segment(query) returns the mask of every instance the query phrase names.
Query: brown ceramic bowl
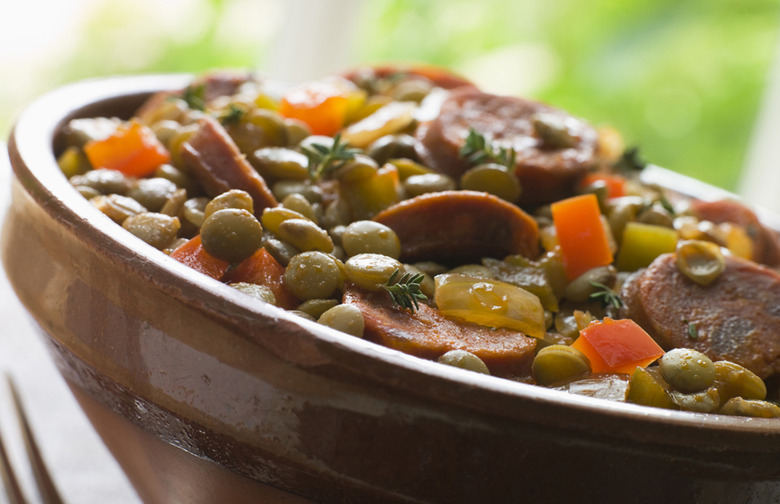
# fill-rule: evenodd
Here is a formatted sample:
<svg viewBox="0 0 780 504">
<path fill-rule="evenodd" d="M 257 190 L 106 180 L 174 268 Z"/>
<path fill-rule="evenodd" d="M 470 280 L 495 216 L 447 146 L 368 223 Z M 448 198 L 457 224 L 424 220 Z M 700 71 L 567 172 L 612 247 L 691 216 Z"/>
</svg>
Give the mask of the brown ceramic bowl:
<svg viewBox="0 0 780 504">
<path fill-rule="evenodd" d="M 780 425 L 779 421 L 677 412 L 594 399 L 476 374 L 408 356 L 306 321 L 273 306 L 254 303 L 233 289 L 192 271 L 122 230 L 83 199 L 68 183 L 55 164 L 64 123 L 75 117 L 103 115 L 128 117 L 151 91 L 183 87 L 187 76 L 112 78 L 71 85 L 42 98 L 21 114 L 8 144 L 14 172 L 12 203 L 3 231 L 2 254 L 7 275 L 22 302 L 38 323 L 58 367 L 106 443 L 127 472 L 143 500 L 148 503 L 353 502 L 656 502 L 776 502 L 780 497 Z"/>
</svg>

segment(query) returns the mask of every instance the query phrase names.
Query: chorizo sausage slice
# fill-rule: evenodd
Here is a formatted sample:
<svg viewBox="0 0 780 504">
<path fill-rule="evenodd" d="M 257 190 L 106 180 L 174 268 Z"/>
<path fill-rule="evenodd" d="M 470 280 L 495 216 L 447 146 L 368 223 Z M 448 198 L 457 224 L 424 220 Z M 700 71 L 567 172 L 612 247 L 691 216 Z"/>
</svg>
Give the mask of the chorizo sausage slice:
<svg viewBox="0 0 780 504">
<path fill-rule="evenodd" d="M 190 139 L 181 145 L 181 156 L 190 174 L 198 181 L 211 198 L 231 189 L 242 189 L 253 197 L 255 214 L 259 216 L 264 208 L 277 206 L 278 202 L 263 179 L 246 160 L 244 156 L 218 121 L 210 117 L 206 117 L 200 120 L 200 126 Z"/>
<path fill-rule="evenodd" d="M 471 128 L 485 136 L 495 147 L 512 148 L 516 154 L 516 173 L 523 188 L 520 203 L 524 206 L 535 206 L 564 198 L 573 194 L 580 180 L 596 161 L 597 132 L 589 124 L 562 111 L 541 103 L 519 98 L 485 93 L 475 88 L 463 88 L 452 91 L 442 104 L 438 116 L 431 120 L 422 122 L 416 132 L 419 157 L 435 170 L 457 179 L 470 167 L 468 160 L 462 159 L 459 154 Z M 566 134 L 567 145 L 553 144 L 537 131 L 539 118 L 546 118 L 546 122 L 555 124 Z"/>
<path fill-rule="evenodd" d="M 507 329 L 493 329 L 468 322 L 462 322 L 447 318 L 437 310 L 425 304 L 420 304 L 419 309 L 412 313 L 394 305 L 387 292 L 371 292 L 349 285 L 345 289 L 343 302 L 356 306 L 363 313 L 365 322 L 364 338 L 411 355 L 434 360 L 448 351 L 456 349 L 465 350 L 475 354 L 483 360 L 493 375 L 511 378 L 524 379 L 529 377 L 537 340 L 518 332 Z"/>
<path fill-rule="evenodd" d="M 780 371 L 780 274 L 770 269 L 747 260 L 731 256 L 726 257 L 725 271 L 707 287 L 696 284 L 679 271 L 674 254 L 665 254 L 656 259 L 646 270 L 633 276 L 622 289 L 622 296 L 626 306 L 626 315 L 631 316 L 666 349 L 685 347 L 697 349 L 716 360 L 730 360 L 748 368 L 764 379 Z"/>
<path fill-rule="evenodd" d="M 521 254 L 532 259 L 539 255 L 538 225 L 532 217 L 516 206 L 488 193 L 469 191 L 443 191 L 422 195 L 403 201 L 384 210 L 373 219 L 393 229 L 401 242 L 401 261 L 413 262 L 430 260 L 446 264 L 458 264 L 477 261 L 484 257 L 502 258 L 511 254 Z"/>
<path fill-rule="evenodd" d="M 774 266 L 780 265 L 780 236 L 778 232 L 763 225 L 754 212 L 740 202 L 729 200 L 706 201 L 694 200 L 691 204 L 691 210 L 699 219 L 709 221 L 716 224 L 725 223 L 735 224 L 743 228 L 754 244 L 753 255 L 753 260 L 759 263 Z"/>
</svg>

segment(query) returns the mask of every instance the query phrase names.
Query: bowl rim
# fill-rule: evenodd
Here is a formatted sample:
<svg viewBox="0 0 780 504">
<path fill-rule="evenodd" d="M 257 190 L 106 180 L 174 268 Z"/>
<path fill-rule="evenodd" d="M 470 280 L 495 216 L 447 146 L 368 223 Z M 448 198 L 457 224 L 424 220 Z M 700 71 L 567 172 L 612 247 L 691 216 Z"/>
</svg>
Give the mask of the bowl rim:
<svg viewBox="0 0 780 504">
<path fill-rule="evenodd" d="M 574 431 L 592 430 L 592 419 L 601 420 L 604 426 L 598 434 L 615 440 L 637 438 L 630 433 L 643 428 L 641 439 L 645 442 L 666 447 L 696 446 L 702 448 L 714 439 L 724 442 L 722 446 L 737 447 L 747 442 L 755 447 L 780 445 L 780 422 L 776 419 L 751 418 L 675 411 L 587 397 L 467 371 L 412 356 L 351 336 L 304 319 L 274 306 L 256 303 L 224 284 L 192 270 L 128 233 L 95 208 L 71 186 L 57 165 L 54 150 L 55 135 L 72 117 L 85 117 L 85 111 L 115 99 L 136 96 L 139 100 L 155 91 L 182 89 L 194 77 L 190 74 L 152 74 L 93 78 L 72 83 L 51 91 L 34 101 L 19 115 L 10 135 L 8 149 L 15 178 L 42 207 L 82 240 L 90 240 L 103 253 L 111 253 L 115 261 L 146 262 L 148 281 L 188 302 L 193 302 L 197 291 L 206 311 L 229 322 L 231 317 L 240 323 L 258 317 L 267 317 L 286 328 L 309 336 L 318 348 L 334 360 L 345 358 L 343 365 L 352 370 L 426 399 L 446 402 L 476 413 L 488 413 L 506 420 L 541 423 Z M 649 173 L 663 177 L 667 170 L 653 166 Z M 688 178 L 704 191 L 712 186 Z M 554 423 L 549 423 L 549 411 L 560 413 Z M 676 184 L 686 177 L 674 173 Z M 421 378 L 431 386 L 419 387 Z M 627 429 L 615 429 L 614 425 L 625 425 Z M 300 361 L 295 365 L 317 365 Z"/>
</svg>

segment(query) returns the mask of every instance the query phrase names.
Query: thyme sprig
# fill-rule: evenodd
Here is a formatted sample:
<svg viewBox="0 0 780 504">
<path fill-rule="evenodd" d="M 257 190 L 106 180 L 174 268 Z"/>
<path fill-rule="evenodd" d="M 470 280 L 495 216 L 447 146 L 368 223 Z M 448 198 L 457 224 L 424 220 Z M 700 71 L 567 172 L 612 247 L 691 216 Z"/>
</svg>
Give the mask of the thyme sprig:
<svg viewBox="0 0 780 504">
<path fill-rule="evenodd" d="M 406 273 L 399 278 L 397 278 L 400 273 L 399 269 L 396 269 L 383 287 L 387 290 L 393 299 L 394 303 L 405 309 L 409 309 L 412 313 L 415 309 L 419 309 L 419 301 L 427 301 L 427 297 L 421 290 L 420 285 L 424 278 L 424 275 L 420 273 L 416 274 Z"/>
<path fill-rule="evenodd" d="M 247 109 L 244 107 L 235 103 L 231 103 L 228 107 L 220 112 L 218 119 L 222 125 L 235 125 L 240 123 L 243 118 L 247 113 Z"/>
<path fill-rule="evenodd" d="M 614 163 L 613 167 L 618 172 L 629 174 L 633 172 L 641 171 L 648 165 L 640 156 L 638 147 L 634 146 L 626 149 L 619 160 Z"/>
<path fill-rule="evenodd" d="M 603 308 L 611 306 L 617 309 L 621 308 L 624 304 L 619 295 L 609 287 L 601 283 L 594 281 L 589 281 L 590 285 L 596 288 L 597 290 L 590 294 L 589 299 L 600 301 Z"/>
<path fill-rule="evenodd" d="M 360 153 L 360 149 L 350 148 L 347 142 L 341 142 L 341 134 L 335 134 L 332 145 L 328 145 L 321 143 L 312 143 L 302 148 L 302 152 L 308 158 L 308 169 L 311 180 L 317 180 L 340 168 L 349 161 L 355 159 L 356 154 Z"/>
<path fill-rule="evenodd" d="M 494 145 L 489 142 L 485 136 L 471 127 L 464 144 L 459 151 L 459 156 L 464 159 L 475 165 L 490 162 L 501 164 L 514 171 L 516 163 L 516 151 L 512 148 L 507 149 L 503 147 L 496 149 Z"/>
<path fill-rule="evenodd" d="M 690 322 L 686 319 L 683 319 L 683 323 L 686 324 L 686 331 L 689 339 L 694 340 L 698 340 L 699 336 L 697 326 L 695 322 Z"/>
<path fill-rule="evenodd" d="M 206 89 L 205 84 L 193 84 L 188 86 L 184 89 L 181 97 L 186 103 L 189 108 L 195 110 L 204 111 L 206 107 L 205 94 Z"/>
</svg>

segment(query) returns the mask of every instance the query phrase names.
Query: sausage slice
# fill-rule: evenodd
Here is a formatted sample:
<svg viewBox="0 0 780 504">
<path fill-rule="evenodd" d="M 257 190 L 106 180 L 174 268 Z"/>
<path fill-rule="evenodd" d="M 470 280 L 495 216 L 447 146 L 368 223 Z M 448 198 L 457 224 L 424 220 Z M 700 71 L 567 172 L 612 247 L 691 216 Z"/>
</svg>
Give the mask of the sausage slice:
<svg viewBox="0 0 780 504">
<path fill-rule="evenodd" d="M 423 304 L 413 313 L 394 305 L 389 295 L 385 291 L 371 292 L 349 285 L 345 289 L 343 301 L 359 308 L 364 315 L 365 325 L 364 335 L 366 339 L 409 354 L 428 359 L 434 360 L 450 350 L 459 349 L 472 352 L 483 360 L 493 375 L 524 380 L 529 377 L 537 340 L 520 332 L 504 329 L 493 329 L 472 323 L 449 319 L 434 308 Z"/>
<path fill-rule="evenodd" d="M 263 179 L 246 160 L 230 137 L 218 121 L 210 117 L 206 117 L 200 120 L 200 127 L 189 140 L 181 145 L 181 156 L 190 174 L 199 182 L 209 196 L 214 197 L 231 189 L 242 189 L 253 197 L 255 214 L 259 216 L 264 208 L 277 206 L 278 202 Z"/>
<path fill-rule="evenodd" d="M 462 88 L 452 91 L 442 104 L 438 116 L 419 125 L 416 133 L 419 157 L 435 170 L 457 179 L 470 167 L 470 163 L 458 154 L 472 128 L 482 134 L 496 147 L 513 148 L 516 154 L 516 172 L 523 188 L 521 203 L 525 206 L 534 206 L 554 201 L 572 195 L 581 178 L 595 164 L 597 133 L 589 124 L 562 111 L 535 101 L 486 93 L 474 88 Z M 555 123 L 567 132 L 569 143 L 565 145 L 547 143 L 534 124 L 543 118 L 548 124 Z"/>
<path fill-rule="evenodd" d="M 538 226 L 535 220 L 518 207 L 487 193 L 472 191 L 444 191 L 422 195 L 403 201 L 384 210 L 373 219 L 393 229 L 401 242 L 401 261 L 413 262 L 430 260 L 447 264 L 458 264 L 477 261 L 484 257 L 502 258 L 511 254 L 521 254 L 532 259 L 539 255 Z"/>
<path fill-rule="evenodd" d="M 634 319 L 666 349 L 685 347 L 697 349 L 716 360 L 730 360 L 748 368 L 764 379 L 780 371 L 780 274 L 751 261 L 731 256 L 727 257 L 725 270 L 716 280 L 707 286 L 698 285 L 681 273 L 677 267 L 674 254 L 665 254 L 656 259 L 647 269 L 631 277 L 622 290 L 622 297 L 626 306 L 624 314 Z"/>
<path fill-rule="evenodd" d="M 742 227 L 751 239 L 754 245 L 753 256 L 754 261 L 771 266 L 780 266 L 780 236 L 778 232 L 763 225 L 759 220 L 755 213 L 740 202 L 729 200 L 707 201 L 696 200 L 691 203 L 691 210 L 699 219 L 709 221 L 716 224 L 725 223 L 731 223 Z"/>
</svg>

